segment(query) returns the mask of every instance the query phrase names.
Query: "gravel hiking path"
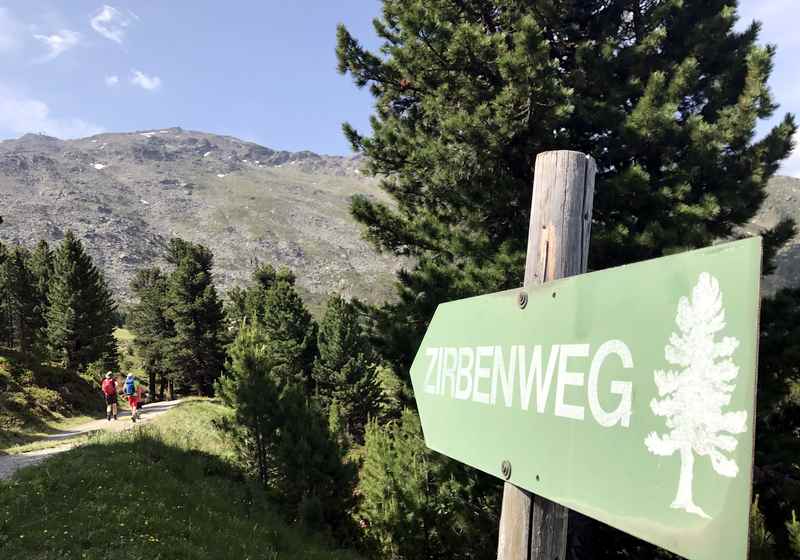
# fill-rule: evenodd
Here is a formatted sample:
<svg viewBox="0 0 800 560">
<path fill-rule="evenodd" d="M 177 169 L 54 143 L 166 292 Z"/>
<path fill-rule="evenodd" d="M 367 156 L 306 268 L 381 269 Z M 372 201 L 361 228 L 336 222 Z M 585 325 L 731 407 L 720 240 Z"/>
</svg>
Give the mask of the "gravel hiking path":
<svg viewBox="0 0 800 560">
<path fill-rule="evenodd" d="M 120 411 L 119 420 L 110 422 L 104 419 L 94 421 L 78 426 L 71 431 L 43 437 L 40 441 L 68 440 L 64 445 L 15 455 L 0 455 L 0 480 L 9 479 L 16 470 L 42 462 L 49 457 L 74 448 L 78 443 L 68 443 L 69 439 L 80 435 L 99 431 L 120 432 L 128 430 L 139 425 L 145 424 L 179 404 L 178 400 L 147 404 L 143 406 L 140 419 L 136 423 L 130 422 L 130 413 Z"/>
</svg>

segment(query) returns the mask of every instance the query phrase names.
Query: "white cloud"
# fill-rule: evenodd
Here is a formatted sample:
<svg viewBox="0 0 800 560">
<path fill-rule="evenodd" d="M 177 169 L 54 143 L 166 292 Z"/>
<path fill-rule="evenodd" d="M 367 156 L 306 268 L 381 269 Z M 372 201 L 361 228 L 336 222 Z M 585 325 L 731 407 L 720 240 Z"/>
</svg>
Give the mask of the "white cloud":
<svg viewBox="0 0 800 560">
<path fill-rule="evenodd" d="M 149 76 L 138 70 L 132 70 L 133 74 L 130 80 L 132 84 L 139 86 L 146 90 L 155 90 L 161 87 L 161 79 L 156 76 Z"/>
<path fill-rule="evenodd" d="M 5 52 L 10 52 L 18 48 L 23 43 L 24 28 L 9 12 L 6 8 L 0 6 L 0 53 Z"/>
<path fill-rule="evenodd" d="M 90 20 L 91 27 L 98 33 L 104 37 L 115 42 L 122 44 L 126 34 L 126 30 L 138 17 L 131 12 L 125 13 L 109 5 L 103 5 Z"/>
<path fill-rule="evenodd" d="M 104 80 L 106 85 L 109 87 L 113 87 L 118 85 L 119 81 L 119 77 L 116 75 L 109 75 L 111 76 L 106 76 Z"/>
<path fill-rule="evenodd" d="M 54 59 L 66 51 L 77 45 L 80 41 L 81 35 L 77 32 L 64 29 L 59 32 L 48 35 L 41 35 L 37 34 L 33 37 L 42 42 L 47 48 L 49 52 L 39 59 L 40 62 L 48 61 Z"/>
<path fill-rule="evenodd" d="M 78 118 L 53 117 L 47 104 L 39 100 L 22 95 L 8 88 L 0 86 L 0 133 L 5 134 L 21 135 L 29 132 L 36 133 L 42 133 L 61 138 L 72 138 L 89 136 L 103 132 L 103 128 Z"/>
</svg>

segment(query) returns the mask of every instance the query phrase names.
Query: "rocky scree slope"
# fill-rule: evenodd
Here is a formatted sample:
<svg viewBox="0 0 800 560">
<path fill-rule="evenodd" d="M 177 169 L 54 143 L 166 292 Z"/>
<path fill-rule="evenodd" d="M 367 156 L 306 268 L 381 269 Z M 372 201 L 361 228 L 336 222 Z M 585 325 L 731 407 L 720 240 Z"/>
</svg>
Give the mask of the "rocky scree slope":
<svg viewBox="0 0 800 560">
<path fill-rule="evenodd" d="M 216 282 L 223 289 L 246 281 L 257 261 L 288 266 L 297 272 L 299 286 L 316 306 L 331 291 L 376 302 L 392 297 L 392 274 L 402 263 L 390 256 L 377 254 L 360 236 L 359 228 L 348 213 L 349 196 L 359 193 L 385 200 L 374 180 L 360 176 L 358 157 L 321 156 L 314 153 L 278 151 L 228 136 L 172 128 L 128 133 L 110 133 L 69 141 L 33 134 L 0 143 L 0 213 L 6 222 L 0 227 L 0 241 L 33 245 L 39 238 L 58 243 L 66 228 L 76 231 L 108 276 L 114 290 L 123 301 L 130 297 L 129 282 L 138 267 L 162 263 L 165 244 L 172 235 L 208 245 L 214 251 Z M 795 217 L 800 223 L 800 178 L 774 177 L 768 187 L 768 197 L 745 231 L 753 235 L 773 226 L 782 218 Z M 777 272 L 763 281 L 767 294 L 778 288 L 800 285 L 800 235 L 779 252 Z"/>
<path fill-rule="evenodd" d="M 379 255 L 360 237 L 360 230 L 348 213 L 349 197 L 357 193 L 379 198 L 385 196 L 371 179 L 360 176 L 358 157 L 321 156 L 313 153 L 277 151 L 232 137 L 173 128 L 129 133 L 110 133 L 66 141 L 34 133 L 0 143 L 0 213 L 6 222 L 0 227 L 0 241 L 32 245 L 40 239 L 58 243 L 66 229 L 72 229 L 82 238 L 96 262 L 106 272 L 113 289 L 123 301 L 130 297 L 129 283 L 137 268 L 162 263 L 165 244 L 174 235 L 209 246 L 215 254 L 215 280 L 222 289 L 246 281 L 256 262 L 290 266 L 297 273 L 299 287 L 317 303 L 332 291 L 377 302 L 391 296 L 392 273 L 400 263 L 389 256 Z"/>
<path fill-rule="evenodd" d="M 778 289 L 789 287 L 800 287 L 800 179 L 786 176 L 778 176 L 772 178 L 768 186 L 768 196 L 757 213 L 745 229 L 748 233 L 757 234 L 773 227 L 783 219 L 793 218 L 798 228 L 798 234 L 781 248 L 776 257 L 777 268 L 774 274 L 764 278 L 762 284 L 762 290 L 766 293 L 773 293 Z"/>
</svg>

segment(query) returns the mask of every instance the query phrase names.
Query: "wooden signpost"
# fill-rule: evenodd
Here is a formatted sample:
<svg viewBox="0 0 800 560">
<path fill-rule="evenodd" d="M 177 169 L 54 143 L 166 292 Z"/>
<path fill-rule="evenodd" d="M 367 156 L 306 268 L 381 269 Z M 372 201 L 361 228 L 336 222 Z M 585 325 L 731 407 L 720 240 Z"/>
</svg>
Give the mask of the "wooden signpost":
<svg viewBox="0 0 800 560">
<path fill-rule="evenodd" d="M 565 560 L 568 507 L 694 560 L 746 559 L 752 465 L 761 247 L 758 237 L 584 275 L 588 253 L 595 170 L 592 159 L 577 152 L 549 152 L 537 156 L 524 288 L 439 305 L 410 371 L 427 446 L 505 480 L 498 549 L 498 560 Z"/>
<path fill-rule="evenodd" d="M 586 272 L 589 247 L 596 167 L 593 159 L 583 153 L 571 151 L 552 151 L 539 154 L 536 159 L 524 283 L 524 287 L 540 285 L 546 282 Z M 568 510 L 562 506 L 505 482 L 498 543 L 498 560 L 564 560 L 566 550 Z"/>
</svg>

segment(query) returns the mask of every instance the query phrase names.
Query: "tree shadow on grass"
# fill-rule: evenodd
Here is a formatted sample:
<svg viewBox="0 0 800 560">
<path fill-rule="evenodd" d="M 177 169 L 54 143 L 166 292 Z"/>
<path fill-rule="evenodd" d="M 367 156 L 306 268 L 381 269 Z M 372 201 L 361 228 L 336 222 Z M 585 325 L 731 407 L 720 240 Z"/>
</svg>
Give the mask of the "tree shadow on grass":
<svg viewBox="0 0 800 560">
<path fill-rule="evenodd" d="M 0 483 L 0 558 L 155 559 L 218 559 L 262 558 L 343 560 L 358 558 L 354 554 L 337 550 L 331 543 L 295 527 L 289 527 L 261 487 L 236 465 L 220 457 L 195 448 L 191 441 L 173 432 L 161 432 L 157 425 L 145 425 L 123 433 L 97 433 L 84 445 L 56 456 L 40 464 L 17 472 L 10 481 Z"/>
</svg>

